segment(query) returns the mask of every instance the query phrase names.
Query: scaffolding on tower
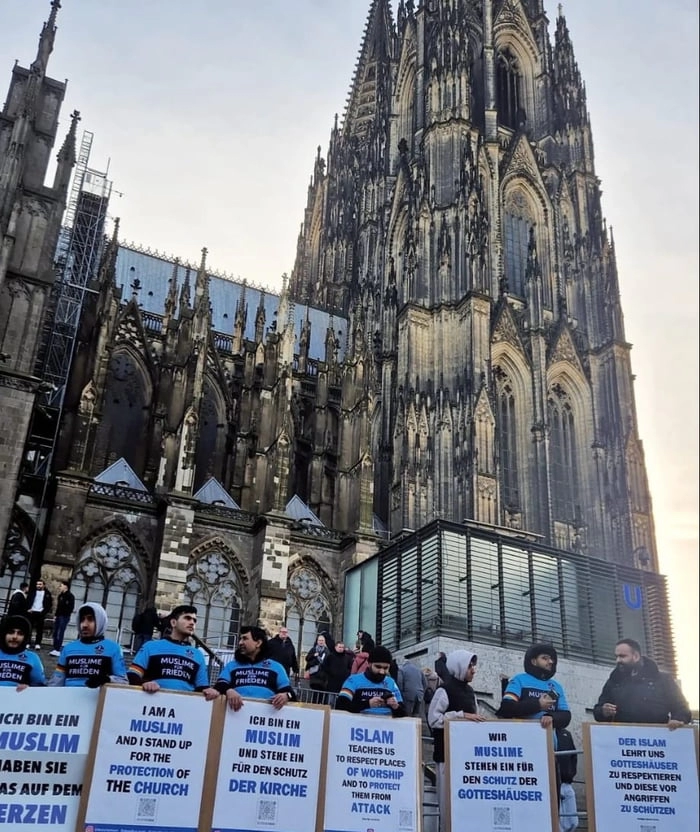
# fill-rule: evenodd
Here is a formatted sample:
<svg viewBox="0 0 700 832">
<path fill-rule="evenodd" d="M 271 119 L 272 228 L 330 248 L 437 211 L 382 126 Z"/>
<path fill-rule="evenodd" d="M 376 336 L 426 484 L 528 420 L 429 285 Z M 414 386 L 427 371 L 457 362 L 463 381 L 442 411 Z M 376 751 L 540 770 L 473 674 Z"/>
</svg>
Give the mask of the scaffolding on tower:
<svg viewBox="0 0 700 832">
<path fill-rule="evenodd" d="M 86 293 L 90 292 L 89 284 L 97 274 L 105 240 L 105 226 L 112 185 L 107 173 L 89 168 L 89 160 L 94 134 L 85 130 L 82 137 L 63 223 L 58 240 L 54 264 L 57 276 L 52 287 L 34 372 L 41 382 L 32 418 L 32 425 L 25 450 L 23 474 L 19 492 L 31 497 L 38 512 L 42 512 L 45 507 L 51 475 L 51 465 L 59 432 L 66 389 Z"/>
</svg>

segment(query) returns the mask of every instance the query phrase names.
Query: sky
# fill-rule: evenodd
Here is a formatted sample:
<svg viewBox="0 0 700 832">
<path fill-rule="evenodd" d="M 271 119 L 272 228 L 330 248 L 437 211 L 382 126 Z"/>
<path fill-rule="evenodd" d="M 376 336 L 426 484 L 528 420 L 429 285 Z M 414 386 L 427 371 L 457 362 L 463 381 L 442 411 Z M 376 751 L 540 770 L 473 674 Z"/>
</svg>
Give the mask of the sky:
<svg viewBox="0 0 700 832">
<path fill-rule="evenodd" d="M 282 274 L 291 272 L 316 148 L 325 156 L 335 112 L 342 116 L 371 0 L 119 0 L 62 0 L 55 48 L 48 67 L 51 77 L 69 80 L 60 130 L 67 130 L 72 109 L 81 111 L 80 129 L 94 133 L 90 167 L 107 170 L 114 183 L 110 214 L 121 217 L 121 238 L 197 263 L 202 246 L 207 246 L 210 267 L 279 290 Z M 638 419 L 653 500 L 660 568 L 668 578 L 681 682 L 693 708 L 698 704 L 698 0 L 567 0 L 563 8 L 586 89 L 605 216 L 614 233 L 627 339 L 631 342 Z M 49 0 L 0 0 L 0 88 L 8 82 L 14 58 L 27 67 L 33 58 L 42 21 L 48 16 Z M 544 0 L 551 23 L 558 13 L 554 1 Z"/>
</svg>

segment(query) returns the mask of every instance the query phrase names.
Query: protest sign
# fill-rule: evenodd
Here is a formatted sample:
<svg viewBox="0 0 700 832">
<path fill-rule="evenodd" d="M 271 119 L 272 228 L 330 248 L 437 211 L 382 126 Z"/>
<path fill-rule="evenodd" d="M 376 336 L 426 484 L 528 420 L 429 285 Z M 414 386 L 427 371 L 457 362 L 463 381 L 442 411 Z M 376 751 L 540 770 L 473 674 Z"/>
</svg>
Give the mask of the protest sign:
<svg viewBox="0 0 700 832">
<path fill-rule="evenodd" d="M 320 828 L 320 787 L 327 742 L 326 729 L 328 709 L 321 706 L 289 704 L 278 710 L 266 701 L 246 699 L 240 711 L 225 708 L 222 730 L 214 729 L 221 741 L 211 823 L 206 827 L 222 832 L 252 832 L 256 830 L 283 830 L 287 832 L 313 832 Z"/>
<path fill-rule="evenodd" d="M 669 832 L 681 829 L 697 829 L 699 825 L 697 735 L 691 727 L 669 730 L 667 726 L 585 723 L 584 728 L 584 745 L 587 769 L 586 773 L 589 828 L 598 832 Z"/>
<path fill-rule="evenodd" d="M 422 780 L 420 762 L 421 721 L 413 718 L 374 717 L 334 711 L 330 715 L 325 791 L 324 828 L 327 832 L 366 832 L 369 828 L 376 832 L 414 832 L 422 827 Z"/>
<path fill-rule="evenodd" d="M 137 832 L 142 829 L 151 832 L 194 832 L 199 828 L 200 808 L 208 750 L 213 705 L 200 694 L 161 690 L 154 694 L 146 693 L 139 688 L 122 686 L 107 686 L 102 689 L 88 765 L 85 794 L 81 806 L 81 828 L 93 832 Z"/>
<path fill-rule="evenodd" d="M 55 688 L 49 692 L 44 688 L 29 688 L 19 693 L 14 687 L 1 687 L 0 692 L 0 828 L 31 830 L 45 829 L 47 825 L 58 832 L 74 832 L 76 824 L 98 697 L 97 691 L 80 688 Z"/>
<path fill-rule="evenodd" d="M 544 729 L 538 720 L 486 722 L 480 723 L 457 719 L 446 721 L 446 775 L 448 779 L 448 814 L 451 830 L 535 830 L 542 831 L 558 829 L 558 822 L 552 735 L 550 728 Z"/>
</svg>

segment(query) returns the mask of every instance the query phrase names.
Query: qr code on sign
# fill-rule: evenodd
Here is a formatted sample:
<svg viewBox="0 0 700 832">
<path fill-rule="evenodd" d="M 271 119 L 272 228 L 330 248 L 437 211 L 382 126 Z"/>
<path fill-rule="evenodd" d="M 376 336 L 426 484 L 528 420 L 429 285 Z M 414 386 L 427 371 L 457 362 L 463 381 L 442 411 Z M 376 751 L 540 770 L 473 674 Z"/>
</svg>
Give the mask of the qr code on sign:
<svg viewBox="0 0 700 832">
<path fill-rule="evenodd" d="M 399 809 L 399 829 L 408 829 L 413 830 L 414 826 L 413 819 L 413 811 L 406 809 Z"/>
<path fill-rule="evenodd" d="M 154 798 L 138 798 L 136 818 L 137 821 L 154 821 L 156 818 L 157 800 Z"/>
<path fill-rule="evenodd" d="M 259 823 L 275 824 L 277 819 L 277 802 L 270 800 L 260 800 L 258 803 L 257 819 Z"/>
<path fill-rule="evenodd" d="M 509 829 L 511 826 L 511 811 L 510 807 L 493 807 L 493 825 L 494 829 Z"/>
</svg>

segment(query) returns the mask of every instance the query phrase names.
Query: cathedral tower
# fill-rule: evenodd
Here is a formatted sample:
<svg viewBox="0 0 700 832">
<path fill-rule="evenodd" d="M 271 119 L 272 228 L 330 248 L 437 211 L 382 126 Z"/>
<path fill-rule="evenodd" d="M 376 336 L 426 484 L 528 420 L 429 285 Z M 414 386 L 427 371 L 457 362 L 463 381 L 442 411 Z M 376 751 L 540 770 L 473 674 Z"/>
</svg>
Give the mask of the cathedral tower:
<svg viewBox="0 0 700 832">
<path fill-rule="evenodd" d="M 321 299 L 327 310 L 349 317 L 349 332 L 362 339 L 371 399 L 368 457 L 374 462 L 374 511 L 394 532 L 439 518 L 526 529 L 552 545 L 643 568 L 657 568 L 650 499 L 635 413 L 629 345 L 625 340 L 613 240 L 603 217 L 585 91 L 564 16 L 558 13 L 552 45 L 542 0 L 400 0 L 395 23 L 388 0 L 373 0 L 344 119 L 333 127 L 326 161 L 317 154 L 290 289 L 296 300 Z"/>
<path fill-rule="evenodd" d="M 0 411 L 3 417 L 3 441 L 0 447 L 0 540 L 4 542 L 14 501 L 26 438 L 39 380 L 33 374 L 48 293 L 54 278 L 54 256 L 72 168 L 75 163 L 75 133 L 78 115 L 74 113 L 70 129 L 58 155 L 58 162 L 52 186 L 44 184 L 50 157 L 57 134 L 59 113 L 65 92 L 65 84 L 47 76 L 48 60 L 53 48 L 59 0 L 52 0 L 49 17 L 41 31 L 36 57 L 29 69 L 15 65 L 7 97 L 0 115 Z"/>
</svg>

